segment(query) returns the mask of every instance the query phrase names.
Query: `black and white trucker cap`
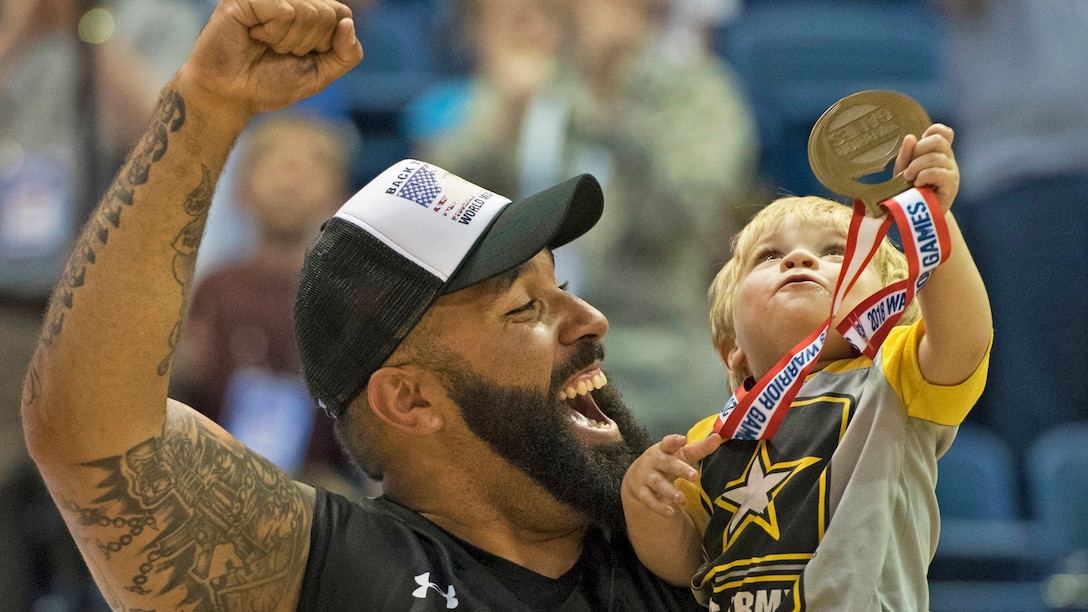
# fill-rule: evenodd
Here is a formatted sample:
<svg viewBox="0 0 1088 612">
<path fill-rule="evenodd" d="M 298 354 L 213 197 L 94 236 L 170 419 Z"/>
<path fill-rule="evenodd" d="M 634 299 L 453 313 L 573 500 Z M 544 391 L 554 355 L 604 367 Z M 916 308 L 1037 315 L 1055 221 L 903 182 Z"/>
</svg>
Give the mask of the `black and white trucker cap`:
<svg viewBox="0 0 1088 612">
<path fill-rule="evenodd" d="M 307 255 L 300 277 L 295 309 L 295 328 L 306 382 L 317 403 L 332 416 L 340 416 L 437 298 L 505 272 L 527 261 L 545 247 L 557 248 L 582 235 L 596 223 L 603 211 L 603 194 L 594 176 L 582 174 L 529 197 L 514 202 L 430 164 L 409 158 L 388 168 L 349 199 L 325 225 L 318 240 Z"/>
</svg>

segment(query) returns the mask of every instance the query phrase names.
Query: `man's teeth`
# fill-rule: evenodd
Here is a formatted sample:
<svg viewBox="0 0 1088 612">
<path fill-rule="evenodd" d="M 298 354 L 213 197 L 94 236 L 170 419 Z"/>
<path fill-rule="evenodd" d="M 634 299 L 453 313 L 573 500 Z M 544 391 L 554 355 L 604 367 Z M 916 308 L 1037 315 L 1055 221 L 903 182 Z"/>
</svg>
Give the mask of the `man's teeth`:
<svg viewBox="0 0 1088 612">
<path fill-rule="evenodd" d="M 607 384 L 607 379 L 603 373 L 598 372 L 588 381 L 584 380 L 575 385 L 569 386 L 559 392 L 559 399 L 561 401 L 584 395 L 590 391 L 601 388 Z"/>
<path fill-rule="evenodd" d="M 572 419 L 584 426 L 600 428 L 609 428 L 610 426 L 609 422 L 604 422 L 589 418 L 582 414 L 576 411 L 571 411 Z"/>
</svg>

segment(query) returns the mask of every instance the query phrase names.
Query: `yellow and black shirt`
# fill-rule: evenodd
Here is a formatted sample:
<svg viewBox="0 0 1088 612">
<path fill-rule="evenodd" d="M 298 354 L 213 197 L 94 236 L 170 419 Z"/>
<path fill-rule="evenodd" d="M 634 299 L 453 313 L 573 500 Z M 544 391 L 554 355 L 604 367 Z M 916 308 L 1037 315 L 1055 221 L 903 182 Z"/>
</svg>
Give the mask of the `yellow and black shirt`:
<svg viewBox="0 0 1088 612">
<path fill-rule="evenodd" d="M 703 533 L 705 562 L 691 582 L 698 599 L 713 610 L 744 612 L 779 612 L 801 610 L 928 610 L 927 569 L 936 548 L 940 524 L 935 489 L 938 458 L 948 449 L 960 424 L 983 390 L 989 354 L 966 382 L 951 387 L 926 383 L 919 372 L 916 349 L 924 325 L 894 328 L 874 361 L 864 358 L 837 361 L 808 378 L 772 440 L 729 440 L 700 464 L 700 485 L 678 481 L 688 498 L 685 509 Z M 688 434 L 691 441 L 709 434 L 716 415 L 698 423 Z"/>
</svg>

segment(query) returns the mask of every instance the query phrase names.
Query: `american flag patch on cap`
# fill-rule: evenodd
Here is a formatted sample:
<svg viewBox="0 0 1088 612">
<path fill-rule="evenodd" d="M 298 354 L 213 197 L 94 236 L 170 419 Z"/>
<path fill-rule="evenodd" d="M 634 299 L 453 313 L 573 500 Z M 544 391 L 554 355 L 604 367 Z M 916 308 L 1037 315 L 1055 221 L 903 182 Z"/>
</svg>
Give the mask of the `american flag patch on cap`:
<svg viewBox="0 0 1088 612">
<path fill-rule="evenodd" d="M 442 194 L 442 189 L 438 182 L 434 173 L 428 170 L 421 168 L 411 176 L 396 194 L 400 197 L 416 203 L 424 207 L 429 207 L 436 197 Z"/>
</svg>

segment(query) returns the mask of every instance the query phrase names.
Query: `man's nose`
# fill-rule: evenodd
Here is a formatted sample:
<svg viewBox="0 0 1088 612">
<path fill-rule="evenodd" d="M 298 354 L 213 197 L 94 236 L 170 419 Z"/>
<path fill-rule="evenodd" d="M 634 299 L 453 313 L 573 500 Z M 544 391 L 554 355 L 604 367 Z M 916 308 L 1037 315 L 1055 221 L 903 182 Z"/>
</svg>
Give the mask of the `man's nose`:
<svg viewBox="0 0 1088 612">
<path fill-rule="evenodd" d="M 572 344 L 584 340 L 600 340 L 606 334 L 608 327 L 607 318 L 597 309 L 580 298 L 571 294 L 567 294 L 567 301 L 565 305 L 565 318 L 560 330 L 560 341 L 564 344 Z"/>
</svg>

